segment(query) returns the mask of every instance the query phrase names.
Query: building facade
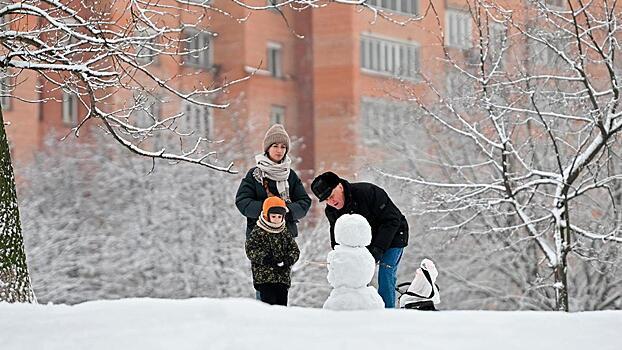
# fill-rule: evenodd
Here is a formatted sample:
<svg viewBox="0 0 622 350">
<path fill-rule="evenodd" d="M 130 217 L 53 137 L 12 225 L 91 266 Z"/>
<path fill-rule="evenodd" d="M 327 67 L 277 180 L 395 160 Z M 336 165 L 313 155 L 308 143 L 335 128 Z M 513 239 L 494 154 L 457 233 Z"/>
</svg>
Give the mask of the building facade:
<svg viewBox="0 0 622 350">
<path fill-rule="evenodd" d="M 429 77 L 442 74 L 443 47 L 468 53 L 472 43 L 472 20 L 464 1 L 433 1 L 439 17 L 427 15 L 423 20 L 411 20 L 423 13 L 426 2 L 419 0 L 372 0 L 367 3 L 383 12 L 389 19 L 383 18 L 369 8 L 333 3 L 312 10 L 296 11 L 287 6 L 269 10 L 251 11 L 226 0 L 215 0 L 209 3 L 229 14 L 212 13 L 199 23 L 216 36 L 188 31 L 190 48 L 208 48 L 182 62 L 166 58 L 145 58 L 156 70 L 181 72 L 193 77 L 179 81 L 189 89 L 198 84 L 222 83 L 250 75 L 250 79 L 229 87 L 217 97 L 218 101 L 230 103 L 229 109 L 217 110 L 189 104 L 172 105 L 156 98 L 149 105 L 149 113 L 157 117 L 183 112 L 189 129 L 200 129 L 205 136 L 226 139 L 243 128 L 251 134 L 245 139 L 251 149 L 259 150 L 263 133 L 271 123 L 283 123 L 290 134 L 302 140 L 294 153 L 302 159 L 298 167 L 305 176 L 312 176 L 314 170 L 331 169 L 352 174 L 363 158 L 371 154 L 368 141 L 388 125 L 399 125 L 409 118 L 404 86 L 414 89 L 422 89 L 422 74 Z M 79 121 L 84 109 L 72 94 L 52 87 L 38 75 L 26 72 L 5 85 L 2 103 L 5 119 L 11 123 L 7 130 L 16 159 L 26 162 L 51 130 L 66 135 Z M 132 96 L 118 95 L 116 102 L 121 105 Z M 157 86 L 150 90 L 157 95 Z M 444 41 L 438 31 L 444 31 Z"/>
</svg>

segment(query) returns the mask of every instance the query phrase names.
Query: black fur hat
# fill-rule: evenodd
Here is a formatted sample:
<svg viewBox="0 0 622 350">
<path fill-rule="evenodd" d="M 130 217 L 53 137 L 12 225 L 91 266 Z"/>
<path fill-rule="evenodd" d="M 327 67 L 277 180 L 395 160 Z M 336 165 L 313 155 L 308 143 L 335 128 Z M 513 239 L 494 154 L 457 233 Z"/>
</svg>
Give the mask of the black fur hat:
<svg viewBox="0 0 622 350">
<path fill-rule="evenodd" d="M 312 191 L 315 195 L 320 201 L 320 202 L 325 200 L 331 195 L 332 191 L 340 182 L 339 176 L 334 173 L 329 171 L 321 174 L 314 179 L 311 185 Z"/>
</svg>

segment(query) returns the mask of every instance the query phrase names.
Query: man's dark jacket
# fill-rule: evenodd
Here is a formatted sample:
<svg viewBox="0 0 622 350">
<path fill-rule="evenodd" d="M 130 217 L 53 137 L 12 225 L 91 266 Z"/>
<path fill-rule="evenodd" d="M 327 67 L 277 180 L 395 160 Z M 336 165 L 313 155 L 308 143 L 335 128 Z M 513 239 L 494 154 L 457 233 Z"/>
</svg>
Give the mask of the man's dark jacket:
<svg viewBox="0 0 622 350">
<path fill-rule="evenodd" d="M 386 192 L 381 188 L 374 184 L 362 182 L 356 183 L 351 183 L 340 178 L 340 182 L 343 186 L 344 190 L 345 203 L 342 209 L 337 209 L 328 205 L 326 207 L 325 212 L 330 224 L 331 245 L 333 249 L 336 244 L 334 234 L 334 226 L 337 219 L 344 214 L 359 214 L 366 218 L 371 227 L 372 233 L 372 240 L 369 248 L 373 255 L 374 250 L 384 253 L 387 249 L 404 247 L 408 245 L 409 231 L 408 224 L 404 216 L 391 200 Z"/>
<path fill-rule="evenodd" d="M 237 207 L 242 214 L 247 217 L 247 222 L 246 237 L 248 237 L 253 229 L 262 210 L 263 201 L 268 197 L 266 190 L 262 182 L 259 182 L 254 173 L 257 167 L 253 167 L 248 172 L 238 188 L 235 201 Z M 288 179 L 290 199 L 292 201 L 286 203 L 289 210 L 285 217 L 287 226 L 289 231 L 293 237 L 297 237 L 298 233 L 297 226 L 298 221 L 306 215 L 311 205 L 311 199 L 306 192 L 300 179 L 294 171 L 291 169 Z M 266 183 L 270 192 L 278 196 L 276 181 L 265 178 Z"/>
</svg>

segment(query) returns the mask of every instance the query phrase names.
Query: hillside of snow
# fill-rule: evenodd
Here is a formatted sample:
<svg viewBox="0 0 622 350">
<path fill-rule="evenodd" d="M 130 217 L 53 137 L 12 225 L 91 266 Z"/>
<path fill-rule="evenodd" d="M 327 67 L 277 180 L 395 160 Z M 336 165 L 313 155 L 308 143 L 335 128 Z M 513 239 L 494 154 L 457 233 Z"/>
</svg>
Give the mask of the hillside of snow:
<svg viewBox="0 0 622 350">
<path fill-rule="evenodd" d="M 235 350 L 282 349 L 292 350 L 341 349 L 410 349 L 431 350 L 438 349 L 509 350 L 513 349 L 622 350 L 622 311 L 585 312 L 581 313 L 456 311 L 422 312 L 409 310 L 337 311 L 291 307 L 270 306 L 251 299 L 214 299 L 198 298 L 182 300 L 156 299 L 129 299 L 89 302 L 72 306 L 56 305 L 0 304 L 0 350 L 25 349 L 31 350 L 48 349 L 78 350 L 113 349 L 153 350 L 158 349 L 230 349 Z"/>
</svg>

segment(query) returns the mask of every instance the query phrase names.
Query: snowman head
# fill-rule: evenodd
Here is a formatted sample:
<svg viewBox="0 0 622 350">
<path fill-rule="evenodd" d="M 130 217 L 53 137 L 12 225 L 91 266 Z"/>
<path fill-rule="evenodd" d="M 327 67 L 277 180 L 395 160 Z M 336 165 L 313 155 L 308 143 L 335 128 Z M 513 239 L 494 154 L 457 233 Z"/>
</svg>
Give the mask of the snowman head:
<svg viewBox="0 0 622 350">
<path fill-rule="evenodd" d="M 371 243 L 371 227 L 365 218 L 358 214 L 345 214 L 337 219 L 334 230 L 335 236 L 335 240 L 338 244 L 353 247 L 365 247 Z"/>
</svg>

